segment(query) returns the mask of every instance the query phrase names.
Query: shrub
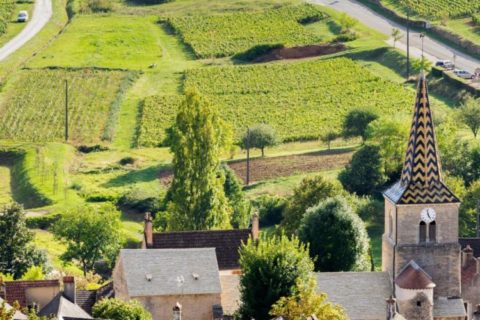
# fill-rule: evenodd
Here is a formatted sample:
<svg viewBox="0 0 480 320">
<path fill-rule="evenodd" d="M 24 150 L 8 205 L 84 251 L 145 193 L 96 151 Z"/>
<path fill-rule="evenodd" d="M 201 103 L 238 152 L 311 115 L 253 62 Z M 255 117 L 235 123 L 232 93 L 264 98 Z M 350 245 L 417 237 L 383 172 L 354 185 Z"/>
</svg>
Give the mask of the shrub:
<svg viewBox="0 0 480 320">
<path fill-rule="evenodd" d="M 32 217 L 28 217 L 26 221 L 27 225 L 28 228 L 33 229 L 39 229 L 46 230 L 50 228 L 60 217 L 60 214 L 48 214 L 46 215 L 36 216 Z"/>
<path fill-rule="evenodd" d="M 134 188 L 127 191 L 118 199 L 117 204 L 118 205 L 123 208 L 135 210 L 139 212 L 149 212 L 154 213 L 160 210 L 162 202 L 162 198 L 160 194 L 157 190 L 153 190 L 144 188 Z"/>
<path fill-rule="evenodd" d="M 136 161 L 136 159 L 134 157 L 128 156 L 123 158 L 119 161 L 119 164 L 123 166 L 128 165 L 133 165 Z"/>
<path fill-rule="evenodd" d="M 253 206 L 258 210 L 260 221 L 260 227 L 267 227 L 276 225 L 280 223 L 285 210 L 287 206 L 287 202 L 286 198 L 275 196 L 264 195 L 252 201 Z"/>
<path fill-rule="evenodd" d="M 108 147 L 97 144 L 95 145 L 90 146 L 84 145 L 80 145 L 77 149 L 79 152 L 87 154 L 93 152 L 97 152 L 106 151 L 110 149 Z"/>
<path fill-rule="evenodd" d="M 117 299 L 102 299 L 94 305 L 92 312 L 94 317 L 97 318 L 115 320 L 151 320 L 152 318 L 149 312 L 145 310 L 142 306 L 138 301 L 134 300 L 127 302 Z"/>
</svg>

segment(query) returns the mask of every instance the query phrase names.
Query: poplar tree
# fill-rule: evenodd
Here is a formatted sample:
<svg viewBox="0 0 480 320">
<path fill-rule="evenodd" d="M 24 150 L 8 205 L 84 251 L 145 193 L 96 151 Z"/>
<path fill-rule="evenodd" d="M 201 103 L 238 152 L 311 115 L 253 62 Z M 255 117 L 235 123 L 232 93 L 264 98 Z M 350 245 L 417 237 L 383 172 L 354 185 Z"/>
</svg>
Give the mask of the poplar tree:
<svg viewBox="0 0 480 320">
<path fill-rule="evenodd" d="M 173 165 L 174 177 L 170 188 L 168 197 L 170 201 L 167 207 L 169 213 L 168 230 L 198 230 L 231 228 L 230 221 L 232 210 L 223 188 L 225 178 L 220 166 L 219 154 L 229 141 L 230 132 L 215 108 L 208 100 L 201 96 L 194 90 L 188 90 L 185 99 L 179 109 L 174 126 L 172 127 L 171 144 L 171 150 L 173 154 Z"/>
</svg>

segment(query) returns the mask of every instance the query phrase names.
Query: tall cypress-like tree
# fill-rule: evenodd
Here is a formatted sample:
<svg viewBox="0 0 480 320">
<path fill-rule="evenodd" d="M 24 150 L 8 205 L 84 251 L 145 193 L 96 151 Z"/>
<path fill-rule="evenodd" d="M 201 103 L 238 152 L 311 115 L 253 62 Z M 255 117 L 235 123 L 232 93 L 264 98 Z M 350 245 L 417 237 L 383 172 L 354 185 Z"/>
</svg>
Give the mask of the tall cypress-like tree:
<svg viewBox="0 0 480 320">
<path fill-rule="evenodd" d="M 173 230 L 197 230 L 229 228 L 232 209 L 225 194 L 223 186 L 225 178 L 220 168 L 219 154 L 229 139 L 229 131 L 219 116 L 218 112 L 212 104 L 194 90 L 187 90 L 186 97 L 179 109 L 174 126 L 172 128 L 172 137 L 171 150 L 173 154 L 174 177 L 168 195 L 170 201 L 168 205 L 169 216 L 168 229 Z"/>
</svg>

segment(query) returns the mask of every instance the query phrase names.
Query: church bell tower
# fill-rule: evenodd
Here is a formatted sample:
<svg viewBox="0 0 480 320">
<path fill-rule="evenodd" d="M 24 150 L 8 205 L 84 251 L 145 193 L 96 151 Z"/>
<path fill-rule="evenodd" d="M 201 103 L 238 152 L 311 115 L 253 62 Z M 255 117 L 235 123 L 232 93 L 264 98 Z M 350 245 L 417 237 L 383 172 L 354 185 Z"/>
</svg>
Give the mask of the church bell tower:
<svg viewBox="0 0 480 320">
<path fill-rule="evenodd" d="M 460 246 L 458 240 L 458 213 L 460 201 L 449 189 L 445 184 L 442 178 L 441 164 L 439 158 L 425 76 L 421 74 L 419 78 L 412 124 L 404 163 L 400 180 L 384 192 L 385 204 L 385 230 L 382 241 L 382 270 L 388 272 L 394 281 L 406 266 L 413 262 L 417 266 L 428 274 L 435 285 L 434 294 L 435 298 L 442 297 L 457 297 L 461 295 L 461 271 Z"/>
</svg>

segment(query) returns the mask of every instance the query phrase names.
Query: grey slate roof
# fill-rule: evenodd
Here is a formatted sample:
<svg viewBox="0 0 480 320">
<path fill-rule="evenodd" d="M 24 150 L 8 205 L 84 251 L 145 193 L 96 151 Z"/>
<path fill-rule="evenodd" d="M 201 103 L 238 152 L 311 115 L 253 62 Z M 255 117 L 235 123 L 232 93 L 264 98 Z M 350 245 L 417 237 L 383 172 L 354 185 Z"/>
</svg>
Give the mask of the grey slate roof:
<svg viewBox="0 0 480 320">
<path fill-rule="evenodd" d="M 16 311 L 14 315 L 14 316 L 13 320 L 27 320 L 27 316 L 19 311 Z M 7 311 L 11 309 L 12 308 L 9 304 L 5 302 L 5 307 Z M 0 307 L 4 302 L 4 301 L 0 296 Z"/>
<path fill-rule="evenodd" d="M 221 287 L 219 277 L 219 271 L 215 252 L 215 248 L 197 248 L 193 249 L 121 249 L 119 262 L 122 266 L 128 292 L 130 297 L 171 295 L 182 294 L 221 294 Z M 183 286 L 178 282 L 183 278 Z"/>
<path fill-rule="evenodd" d="M 435 299 L 433 307 L 433 314 L 435 318 L 440 317 L 467 317 L 465 310 L 463 299 Z"/>
<path fill-rule="evenodd" d="M 73 303 L 67 299 L 60 292 L 56 297 L 40 310 L 39 316 L 45 316 L 49 317 L 54 316 L 60 319 L 66 318 L 73 319 L 80 319 L 82 320 L 93 319 L 89 314 L 84 311 L 81 307 Z"/>
<path fill-rule="evenodd" d="M 386 313 L 386 300 L 392 293 L 392 289 L 388 274 L 385 272 L 325 272 L 321 273 L 317 273 L 317 291 L 327 293 L 329 301 L 342 306 L 351 320 L 370 320 L 385 319 Z"/>
</svg>

